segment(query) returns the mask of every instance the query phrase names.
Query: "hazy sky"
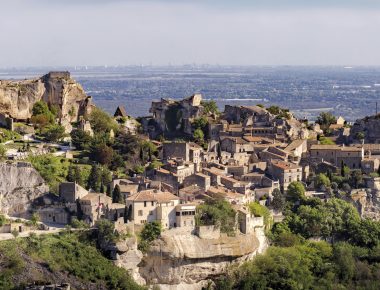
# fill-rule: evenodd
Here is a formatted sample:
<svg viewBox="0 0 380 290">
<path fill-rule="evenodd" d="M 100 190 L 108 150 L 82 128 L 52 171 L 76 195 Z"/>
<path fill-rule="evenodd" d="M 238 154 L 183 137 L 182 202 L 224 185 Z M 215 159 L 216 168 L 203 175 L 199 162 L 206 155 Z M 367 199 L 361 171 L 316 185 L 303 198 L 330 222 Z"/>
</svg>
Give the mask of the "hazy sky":
<svg viewBox="0 0 380 290">
<path fill-rule="evenodd" d="M 244 65 L 380 65 L 380 0 L 228 0 L 150 0 L 126 1 L 120 0 L 0 0 L 0 67 L 17 66 L 104 65 L 152 64 L 157 65 L 198 63 Z"/>
</svg>

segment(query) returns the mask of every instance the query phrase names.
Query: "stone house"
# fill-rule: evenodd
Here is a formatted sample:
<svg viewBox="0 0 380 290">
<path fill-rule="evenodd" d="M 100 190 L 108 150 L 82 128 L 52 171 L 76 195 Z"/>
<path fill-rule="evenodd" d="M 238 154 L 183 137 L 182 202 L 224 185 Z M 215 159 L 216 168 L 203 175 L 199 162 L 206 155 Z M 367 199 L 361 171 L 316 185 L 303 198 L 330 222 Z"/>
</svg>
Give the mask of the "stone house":
<svg viewBox="0 0 380 290">
<path fill-rule="evenodd" d="M 249 202 L 254 201 L 254 197 L 251 192 L 249 192 L 242 194 L 222 186 L 211 186 L 207 191 L 207 195 L 208 195 L 212 198 L 217 199 L 221 199 L 221 198 L 227 201 L 232 204 L 245 204 Z"/>
<path fill-rule="evenodd" d="M 364 173 L 369 174 L 373 172 L 377 172 L 377 171 L 379 168 L 379 159 L 375 157 L 365 157 L 361 162 L 361 168 Z"/>
<path fill-rule="evenodd" d="M 239 178 L 248 172 L 248 168 L 247 166 L 237 165 L 231 165 L 227 166 L 227 173 L 233 175 L 234 178 Z"/>
<path fill-rule="evenodd" d="M 184 187 L 185 187 L 193 185 L 196 185 L 206 190 L 211 186 L 211 180 L 210 176 L 206 175 L 202 173 L 196 173 L 185 178 L 183 183 Z"/>
<path fill-rule="evenodd" d="M 38 214 L 40 218 L 40 221 L 44 223 L 53 223 L 65 225 L 70 223 L 71 219 L 71 215 L 67 209 L 66 207 L 47 207 L 39 210 L 38 209 Z"/>
<path fill-rule="evenodd" d="M 168 192 L 162 192 L 154 190 L 145 190 L 137 193 L 127 198 L 126 204 L 132 220 L 137 224 L 143 224 L 147 222 L 160 221 L 164 229 L 165 228 L 171 228 L 175 226 L 176 222 L 176 212 L 175 208 L 179 203 L 179 197 L 172 194 Z"/>
<path fill-rule="evenodd" d="M 59 185 L 59 194 L 61 199 L 65 202 L 69 203 L 73 203 L 82 198 L 88 194 L 88 191 L 75 182 L 64 182 Z"/>
<path fill-rule="evenodd" d="M 294 140 L 283 150 L 293 157 L 293 160 L 298 161 L 301 159 L 302 155 L 306 153 L 307 151 L 307 140 L 298 139 L 300 140 Z"/>
<path fill-rule="evenodd" d="M 136 182 L 128 179 L 114 179 L 111 183 L 111 190 L 114 190 L 115 186 L 118 185 L 122 194 L 123 194 L 125 198 L 126 198 L 131 195 L 137 193 L 139 189 L 139 183 Z"/>
<path fill-rule="evenodd" d="M 251 144 L 240 137 L 223 137 L 220 142 L 221 149 L 222 151 L 226 151 L 230 153 L 234 153 L 251 152 L 253 151 Z"/>
<path fill-rule="evenodd" d="M 205 193 L 205 189 L 199 186 L 195 185 L 191 185 L 180 189 L 179 192 L 179 197 L 182 202 L 192 202 L 196 200 L 203 200 L 206 198 Z"/>
<path fill-rule="evenodd" d="M 267 147 L 267 148 L 259 153 L 260 159 L 262 161 L 269 161 L 275 159 L 284 161 L 288 160 L 288 155 L 290 155 L 286 151 L 276 147 Z"/>
<path fill-rule="evenodd" d="M 235 210 L 237 211 L 239 227 L 239 230 L 244 234 L 250 234 L 255 233 L 258 228 L 262 228 L 265 226 L 263 217 L 257 217 L 252 214 L 247 207 L 243 206 L 235 206 Z"/>
<path fill-rule="evenodd" d="M 112 198 L 107 196 L 106 194 L 100 193 L 88 193 L 87 195 L 79 199 L 79 203 L 81 211 L 83 215 L 82 219 L 91 225 L 95 224 L 97 220 L 108 217 L 108 206 L 112 204 Z"/>
<path fill-rule="evenodd" d="M 347 147 L 348 146 L 330 145 L 312 145 L 310 148 L 310 157 L 312 161 L 321 162 L 326 161 L 340 168 L 343 163 L 351 169 L 360 169 L 361 165 L 361 162 L 364 157 L 364 151 L 363 147 L 357 147 L 353 146 Z"/>
<path fill-rule="evenodd" d="M 195 221 L 196 205 L 192 204 L 179 204 L 175 207 L 176 213 L 176 223 L 173 225 L 176 227 L 183 227 L 194 228 L 195 226 Z"/>
<path fill-rule="evenodd" d="M 280 185 L 283 190 L 287 190 L 289 184 L 294 181 L 301 181 L 303 176 L 303 172 L 302 167 L 293 163 L 279 160 L 272 160 L 269 164 L 268 168 L 268 172 L 272 177 L 274 179 L 279 181 Z"/>
</svg>

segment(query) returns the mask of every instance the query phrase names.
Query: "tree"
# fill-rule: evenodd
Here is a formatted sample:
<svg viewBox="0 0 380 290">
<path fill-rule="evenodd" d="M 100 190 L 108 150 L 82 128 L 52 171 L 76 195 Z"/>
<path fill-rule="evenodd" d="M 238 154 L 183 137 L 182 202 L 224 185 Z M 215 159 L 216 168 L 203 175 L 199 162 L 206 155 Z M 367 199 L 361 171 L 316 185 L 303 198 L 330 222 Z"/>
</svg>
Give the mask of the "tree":
<svg viewBox="0 0 380 290">
<path fill-rule="evenodd" d="M 38 223 L 40 219 L 39 215 L 37 213 L 33 213 L 32 218 L 31 216 L 31 221 L 33 225 L 33 226 L 37 226 Z"/>
<path fill-rule="evenodd" d="M 119 185 L 115 185 L 115 186 L 112 193 L 112 202 L 115 203 L 123 203 L 121 204 L 125 203 L 124 195 L 121 192 Z"/>
<path fill-rule="evenodd" d="M 285 199 L 284 195 L 282 194 L 280 190 L 276 188 L 276 189 L 273 190 L 272 194 L 273 198 L 271 202 L 272 207 L 277 211 L 282 211 L 285 207 L 286 202 Z"/>
<path fill-rule="evenodd" d="M 209 100 L 211 101 L 202 101 L 201 104 L 204 108 L 204 112 L 207 114 L 219 114 L 218 106 L 214 100 Z"/>
<path fill-rule="evenodd" d="M 68 169 L 68 173 L 66 177 L 67 181 L 72 182 L 76 181 L 75 180 L 74 171 L 74 166 L 70 165 Z"/>
<path fill-rule="evenodd" d="M 315 185 L 315 188 L 322 189 L 320 190 L 325 190 L 331 186 L 331 183 L 329 179 L 325 174 L 321 173 L 320 173 L 315 177 L 314 181 Z"/>
<path fill-rule="evenodd" d="M 132 211 L 133 213 L 132 205 L 129 205 L 129 206 L 125 208 L 124 217 L 124 222 L 127 223 L 127 222 L 132 220 Z"/>
<path fill-rule="evenodd" d="M 74 171 L 74 181 L 78 184 L 82 186 L 84 185 L 84 182 L 83 177 L 81 173 L 80 167 L 79 166 L 75 166 Z"/>
<path fill-rule="evenodd" d="M 104 219 L 101 219 L 96 222 L 96 226 L 98 231 L 98 245 L 107 244 L 111 242 L 115 242 L 117 241 L 119 237 L 118 233 L 115 229 L 114 223 L 108 220 Z"/>
<path fill-rule="evenodd" d="M 97 165 L 92 165 L 89 177 L 87 186 L 95 191 L 99 192 L 100 191 L 101 183 L 101 171 L 99 166 Z"/>
<path fill-rule="evenodd" d="M 326 112 L 321 112 L 319 116 L 317 118 L 316 123 L 320 124 L 322 130 L 327 130 L 331 124 L 335 124 L 336 122 L 336 117 L 331 114 L 332 113 Z"/>
<path fill-rule="evenodd" d="M 206 200 L 205 203 L 197 207 L 196 222 L 199 225 L 214 225 L 220 228 L 220 231 L 224 233 L 231 234 L 234 232 L 235 226 L 235 220 L 236 212 L 232 207 L 230 203 L 224 200 Z"/>
<path fill-rule="evenodd" d="M 11 233 L 15 239 L 19 236 L 19 231 L 15 228 L 14 228 Z"/>
<path fill-rule="evenodd" d="M 289 201 L 295 202 L 299 202 L 299 201 L 304 199 L 305 195 L 305 190 L 304 186 L 301 182 L 297 181 L 293 182 L 291 182 L 288 187 L 286 197 Z"/>
<path fill-rule="evenodd" d="M 204 141 L 204 134 L 202 130 L 200 129 L 196 129 L 194 132 L 193 136 L 196 142 L 199 143 L 203 143 Z"/>
<path fill-rule="evenodd" d="M 358 132 L 356 135 L 356 139 L 361 140 L 359 141 L 363 141 L 365 138 L 365 133 L 361 131 L 362 132 Z"/>
<path fill-rule="evenodd" d="M 350 185 L 355 188 L 359 188 L 363 181 L 363 176 L 361 170 L 354 170 L 351 175 L 350 178 Z"/>
<path fill-rule="evenodd" d="M 4 215 L 0 214 L 0 227 L 4 225 L 6 221 L 6 219 Z"/>
<path fill-rule="evenodd" d="M 36 116 L 37 115 L 47 115 L 51 114 L 51 112 L 46 102 L 42 101 L 37 101 L 33 106 L 32 111 L 32 115 Z"/>
<path fill-rule="evenodd" d="M 71 141 L 74 146 L 79 150 L 86 150 L 89 146 L 92 139 L 92 137 L 87 132 L 77 129 L 79 130 L 74 130 L 70 133 L 71 137 Z"/>
<path fill-rule="evenodd" d="M 4 160 L 5 158 L 6 160 L 7 154 L 6 156 L 7 151 L 5 147 L 3 146 L 5 145 L 0 144 L 0 161 Z"/>
<path fill-rule="evenodd" d="M 109 114 L 102 110 L 98 108 L 94 108 L 88 117 L 89 120 L 92 128 L 93 128 L 94 132 L 107 133 L 108 133 L 112 130 L 115 131 L 119 128 L 117 123 Z"/>
<path fill-rule="evenodd" d="M 100 164 L 109 166 L 111 163 L 113 158 L 114 152 L 114 150 L 109 146 L 108 146 L 104 143 L 99 143 L 91 146 L 90 151 L 90 155 L 92 160 L 99 162 Z"/>
<path fill-rule="evenodd" d="M 47 141 L 56 142 L 60 141 L 61 140 L 66 136 L 65 129 L 63 126 L 57 124 L 53 124 L 49 126 L 44 130 L 43 130 L 42 134 L 45 138 Z"/>
<path fill-rule="evenodd" d="M 147 223 L 145 224 L 143 229 L 140 234 L 140 238 L 141 240 L 138 246 L 139 249 L 143 252 L 145 252 L 149 249 L 151 242 L 158 238 L 160 236 L 162 229 L 161 223 L 157 221 L 153 221 L 155 222 Z"/>
<path fill-rule="evenodd" d="M 266 207 L 262 205 L 257 202 L 253 202 L 249 203 L 249 209 L 252 214 L 257 217 L 263 217 L 265 226 L 268 226 L 270 222 L 270 213 L 267 207 Z"/>
</svg>

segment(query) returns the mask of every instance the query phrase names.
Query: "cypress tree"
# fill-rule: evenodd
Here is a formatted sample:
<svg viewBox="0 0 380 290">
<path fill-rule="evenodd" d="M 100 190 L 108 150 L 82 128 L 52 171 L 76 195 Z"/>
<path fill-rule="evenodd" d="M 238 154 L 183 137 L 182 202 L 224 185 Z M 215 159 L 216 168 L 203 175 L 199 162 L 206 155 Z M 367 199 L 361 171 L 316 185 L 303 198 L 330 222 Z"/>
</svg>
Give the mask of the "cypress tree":
<svg viewBox="0 0 380 290">
<path fill-rule="evenodd" d="M 116 185 L 113 191 L 112 196 L 112 202 L 115 203 L 124 203 L 124 199 L 121 192 L 119 185 Z"/>
<path fill-rule="evenodd" d="M 70 165 L 68 169 L 68 173 L 66 177 L 67 181 L 72 182 L 76 181 L 75 178 L 75 174 L 74 169 L 72 165 Z"/>
<path fill-rule="evenodd" d="M 75 166 L 74 173 L 74 178 L 75 182 L 81 185 L 81 186 L 85 185 L 82 183 L 84 183 L 83 181 L 82 174 L 81 174 L 79 166 Z"/>
<path fill-rule="evenodd" d="M 97 192 L 100 191 L 101 183 L 101 173 L 98 166 L 97 165 L 93 165 L 88 179 L 88 188 L 90 188 Z"/>
</svg>

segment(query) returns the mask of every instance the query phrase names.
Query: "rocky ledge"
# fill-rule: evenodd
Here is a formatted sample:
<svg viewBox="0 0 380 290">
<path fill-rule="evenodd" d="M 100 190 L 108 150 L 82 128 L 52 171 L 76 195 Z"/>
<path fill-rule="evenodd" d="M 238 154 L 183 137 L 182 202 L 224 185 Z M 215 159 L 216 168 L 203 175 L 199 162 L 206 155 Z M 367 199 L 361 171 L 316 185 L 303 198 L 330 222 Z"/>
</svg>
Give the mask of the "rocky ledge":
<svg viewBox="0 0 380 290">
<path fill-rule="evenodd" d="M 155 240 L 148 253 L 144 256 L 139 264 L 139 273 L 146 283 L 152 285 L 158 285 L 163 289 L 199 289 L 206 284 L 208 279 L 218 276 L 224 273 L 226 268 L 236 263 L 241 263 L 254 257 L 257 253 L 265 248 L 266 241 L 261 239 L 264 235 L 260 233 L 246 235 L 242 234 L 237 234 L 233 238 L 223 234 L 217 238 L 203 239 L 188 232 L 175 229 L 163 232 L 160 238 Z M 119 266 L 123 266 L 123 254 L 119 258 Z"/>
</svg>

